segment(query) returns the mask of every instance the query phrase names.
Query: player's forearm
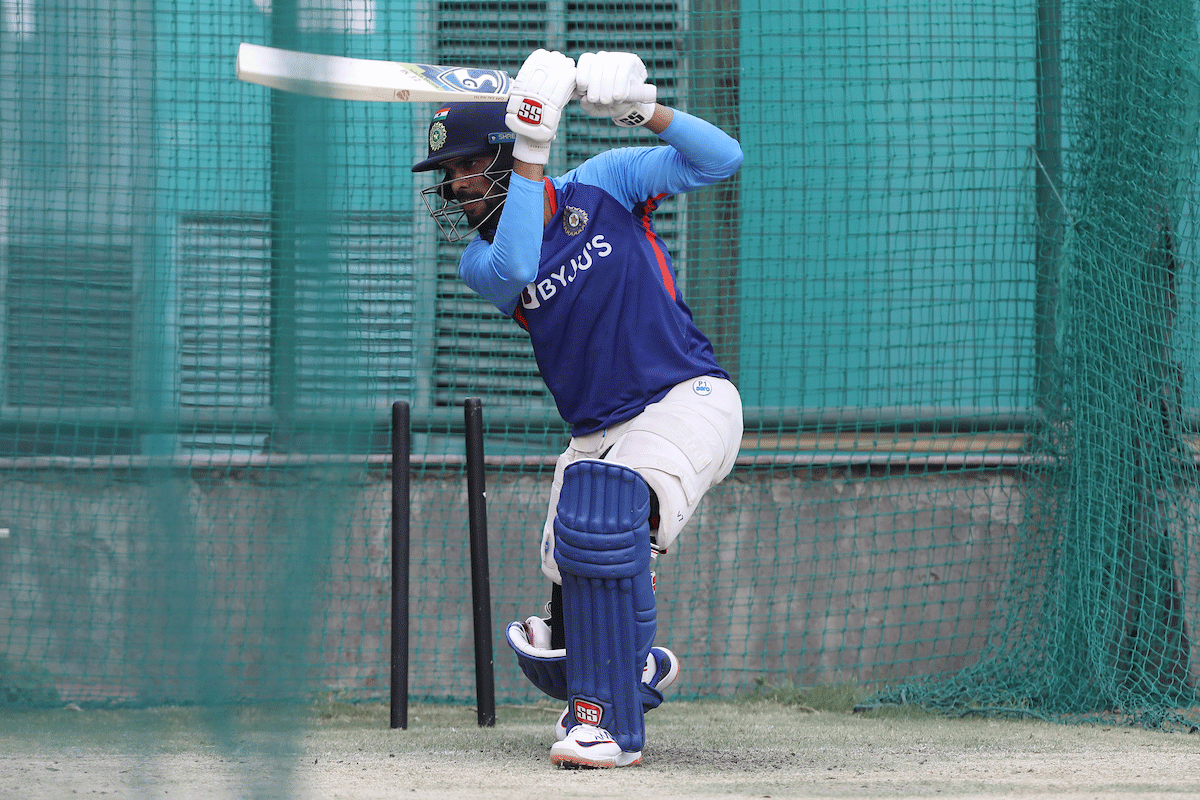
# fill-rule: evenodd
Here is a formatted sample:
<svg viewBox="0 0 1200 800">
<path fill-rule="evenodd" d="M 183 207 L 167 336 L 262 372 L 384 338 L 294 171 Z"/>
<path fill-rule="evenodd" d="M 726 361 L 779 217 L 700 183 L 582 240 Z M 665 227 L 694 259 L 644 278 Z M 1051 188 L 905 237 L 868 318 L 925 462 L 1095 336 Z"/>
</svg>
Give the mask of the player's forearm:
<svg viewBox="0 0 1200 800">
<path fill-rule="evenodd" d="M 662 134 L 670 124 L 674 115 L 674 110 L 667 106 L 660 104 L 656 104 L 654 112 L 650 119 L 644 126 L 646 129 L 657 135 Z"/>
<path fill-rule="evenodd" d="M 727 178 L 737 171 L 743 160 L 743 153 L 739 143 L 732 137 L 713 124 L 684 112 L 670 109 L 660 105 L 646 127 L 681 154 L 707 184 Z M 658 109 L 662 109 L 669 113 L 660 116 Z M 656 129 L 655 122 L 662 128 Z"/>
<path fill-rule="evenodd" d="M 460 277 L 475 291 L 498 307 L 504 309 L 537 275 L 543 229 L 543 186 L 539 177 L 536 181 L 523 177 L 514 168 L 514 175 L 510 178 L 509 189 L 493 241 L 489 245 L 479 240 L 466 250 L 460 265 Z"/>
<path fill-rule="evenodd" d="M 544 169 L 543 165 L 525 162 L 518 159 L 514 161 L 513 172 L 529 180 L 541 183 L 544 173 Z"/>
</svg>

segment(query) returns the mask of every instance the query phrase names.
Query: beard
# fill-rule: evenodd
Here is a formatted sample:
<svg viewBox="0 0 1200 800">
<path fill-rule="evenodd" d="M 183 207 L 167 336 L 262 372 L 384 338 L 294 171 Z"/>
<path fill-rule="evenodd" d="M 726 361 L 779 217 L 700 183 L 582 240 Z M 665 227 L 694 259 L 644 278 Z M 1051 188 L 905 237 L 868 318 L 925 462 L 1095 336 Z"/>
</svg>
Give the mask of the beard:
<svg viewBox="0 0 1200 800">
<path fill-rule="evenodd" d="M 497 210 L 503 201 L 502 197 L 495 196 L 489 197 L 470 196 L 458 198 L 468 222 L 473 229 L 482 225 L 495 215 Z"/>
</svg>

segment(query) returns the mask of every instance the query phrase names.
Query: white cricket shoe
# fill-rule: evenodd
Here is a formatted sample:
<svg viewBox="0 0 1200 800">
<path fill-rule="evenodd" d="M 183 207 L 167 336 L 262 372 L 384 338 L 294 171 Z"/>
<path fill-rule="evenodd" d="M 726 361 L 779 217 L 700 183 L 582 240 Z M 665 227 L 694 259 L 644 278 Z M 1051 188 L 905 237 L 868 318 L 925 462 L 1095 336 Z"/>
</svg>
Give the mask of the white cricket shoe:
<svg viewBox="0 0 1200 800">
<path fill-rule="evenodd" d="M 681 666 L 678 657 L 666 647 L 652 647 L 643 669 L 642 682 L 663 692 L 674 683 L 678 676 Z M 569 706 L 560 715 L 555 725 L 555 735 L 556 741 L 562 742 L 568 735 L 566 724 Z"/>
<path fill-rule="evenodd" d="M 607 768 L 639 765 L 641 761 L 641 751 L 631 752 L 623 751 L 606 730 L 592 725 L 580 724 L 574 726 L 564 739 L 555 743 L 551 749 L 551 762 L 557 766 L 567 769 L 592 768 Z"/>
<path fill-rule="evenodd" d="M 677 679 L 681 666 L 680 659 L 666 647 L 652 647 L 643 670 L 642 682 L 664 693 Z"/>
</svg>

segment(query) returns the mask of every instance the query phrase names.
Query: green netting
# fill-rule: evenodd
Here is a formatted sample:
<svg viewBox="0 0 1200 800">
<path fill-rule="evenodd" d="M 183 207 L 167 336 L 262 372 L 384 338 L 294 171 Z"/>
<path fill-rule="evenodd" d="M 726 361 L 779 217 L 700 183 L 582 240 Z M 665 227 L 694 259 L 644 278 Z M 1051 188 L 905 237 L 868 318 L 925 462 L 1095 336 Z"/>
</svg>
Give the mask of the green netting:
<svg viewBox="0 0 1200 800">
<path fill-rule="evenodd" d="M 1120 719 L 1155 727 L 1196 729 L 1195 658 L 1189 626 L 1195 605 L 1196 488 L 1194 445 L 1193 195 L 1198 120 L 1197 15 L 1192 2 L 1110 3 L 1064 5 L 1060 26 L 1042 28 L 1044 54 L 1061 52 L 1061 76 L 1045 136 L 1063 141 L 1062 163 L 1042 178 L 1056 178 L 1053 217 L 1062 227 L 1045 229 L 1043 257 L 1056 295 L 1054 364 L 1047 371 L 1044 417 L 1030 447 L 1044 456 L 1044 467 L 1029 472 L 1025 517 L 1013 564 L 1020 570 L 1004 591 L 1005 613 L 997 618 L 986 654 L 976 665 L 944 682 L 924 683 L 885 695 L 963 711 L 984 710 L 1072 719 Z"/>
<path fill-rule="evenodd" d="M 475 693 L 461 401 L 484 400 L 494 632 L 540 608 L 548 594 L 536 553 L 554 459 L 567 440 L 520 330 L 456 280 L 457 248 L 441 243 L 416 194 L 428 105 L 348 103 L 281 94 L 234 80 L 236 46 L 242 40 L 351 56 L 516 69 L 530 49 L 638 51 L 664 101 L 714 121 L 741 139 L 747 160 L 734 180 L 666 203 L 656 216 L 697 319 L 742 390 L 747 427 L 740 460 L 659 567 L 660 638 L 684 658 L 683 696 L 729 696 L 764 683 L 889 685 L 877 700 L 1162 725 L 1195 724 L 1196 505 L 1196 261 L 1197 17 L 1193 2 L 953 2 L 937 0 L 556 3 L 182 0 L 172 3 L 7 0 L 0 23 L 0 705 L 151 705 L 387 696 L 390 580 L 389 406 L 400 398 L 413 405 L 412 695 L 470 703 Z M 605 147 L 654 142 L 570 111 L 549 168 L 558 173 Z M 502 645 L 496 653 L 497 698 L 518 703 L 537 698 Z"/>
</svg>

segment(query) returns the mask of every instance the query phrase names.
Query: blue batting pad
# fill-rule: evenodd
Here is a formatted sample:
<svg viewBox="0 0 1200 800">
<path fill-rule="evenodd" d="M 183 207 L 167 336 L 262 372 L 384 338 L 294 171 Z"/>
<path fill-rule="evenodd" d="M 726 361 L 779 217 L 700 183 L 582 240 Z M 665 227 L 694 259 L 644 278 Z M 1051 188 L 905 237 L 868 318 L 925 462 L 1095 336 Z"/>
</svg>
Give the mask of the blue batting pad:
<svg viewBox="0 0 1200 800">
<path fill-rule="evenodd" d="M 562 578 L 569 710 L 575 721 L 605 727 L 624 751 L 640 751 L 644 743 L 644 723 L 642 670 L 656 631 L 656 614 L 650 570 L 649 487 L 633 469 L 603 461 L 585 460 L 567 465 L 555 517 L 555 556 Z"/>
</svg>

